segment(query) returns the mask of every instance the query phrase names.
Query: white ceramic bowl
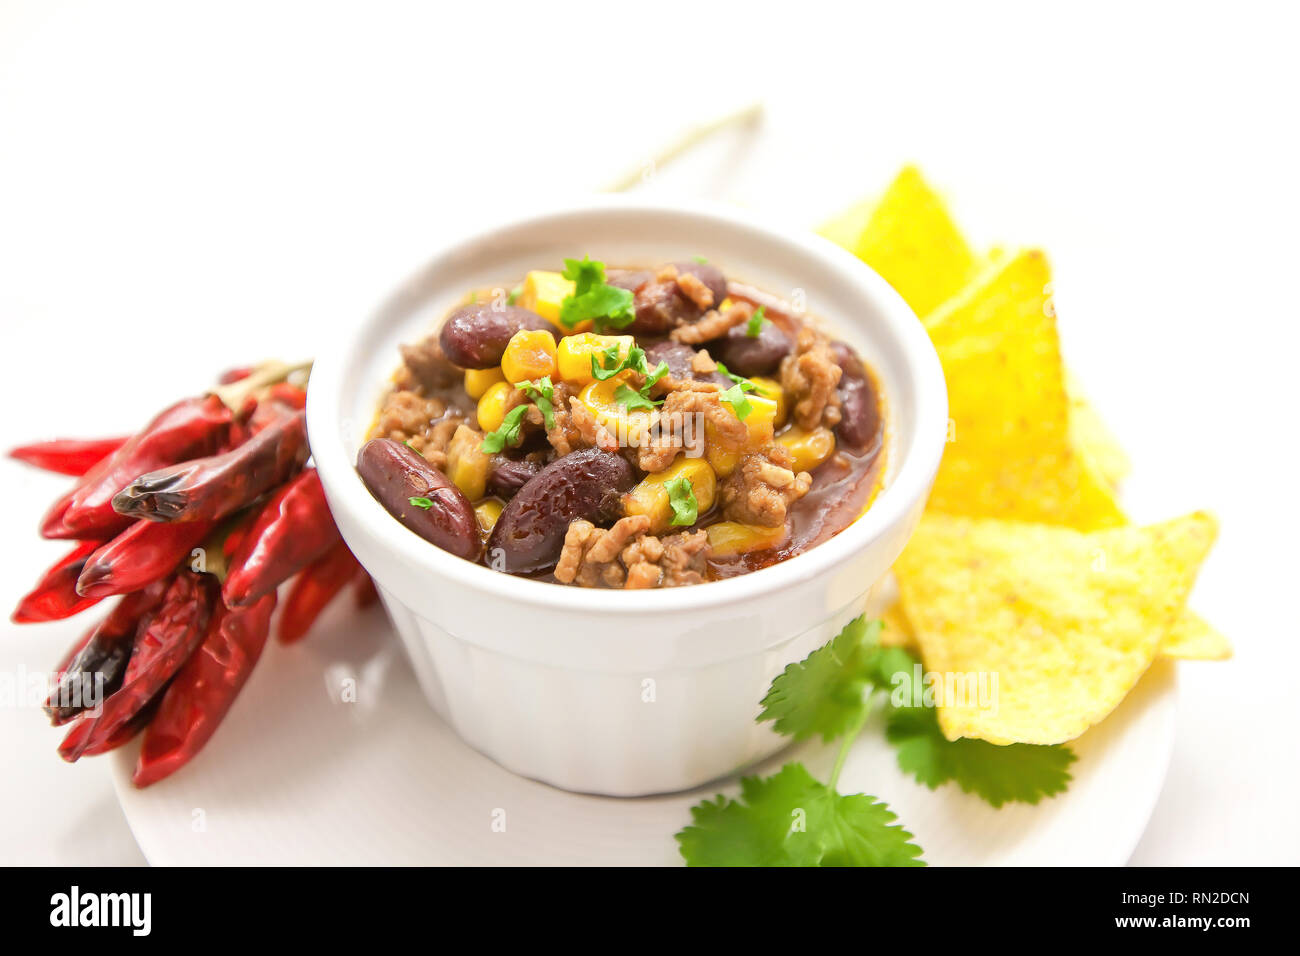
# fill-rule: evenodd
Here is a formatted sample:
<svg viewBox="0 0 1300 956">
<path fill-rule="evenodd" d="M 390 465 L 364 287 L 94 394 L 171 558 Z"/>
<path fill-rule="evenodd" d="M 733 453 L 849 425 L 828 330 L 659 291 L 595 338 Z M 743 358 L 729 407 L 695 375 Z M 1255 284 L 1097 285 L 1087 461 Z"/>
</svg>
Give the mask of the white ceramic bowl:
<svg viewBox="0 0 1300 956">
<path fill-rule="evenodd" d="M 942 453 L 947 427 L 946 389 L 937 357 L 922 326 L 902 299 L 868 267 L 826 240 L 798 229 L 778 228 L 731 209 L 601 197 L 483 229 L 443 249 L 372 314 L 334 341 L 320 343 L 309 392 L 308 420 L 312 450 L 334 516 L 349 547 L 373 576 L 430 703 L 466 742 L 512 771 L 567 789 L 613 795 L 639 795 L 691 788 L 767 757 L 783 740 L 754 719 L 773 676 L 823 643 L 862 610 L 871 590 L 898 556 L 919 517 Z M 889 441 L 886 486 L 865 515 L 838 535 L 794 559 L 737 578 L 684 588 L 629 592 L 580 589 L 513 577 L 451 556 L 402 527 L 368 492 L 354 468 L 356 454 L 399 359 L 398 345 L 427 336 L 470 287 L 510 286 L 528 269 L 558 267 L 564 258 L 586 254 L 616 264 L 648 264 L 702 254 L 732 277 L 787 297 L 802 289 L 809 311 L 854 346 L 878 375 L 888 406 Z"/>
</svg>

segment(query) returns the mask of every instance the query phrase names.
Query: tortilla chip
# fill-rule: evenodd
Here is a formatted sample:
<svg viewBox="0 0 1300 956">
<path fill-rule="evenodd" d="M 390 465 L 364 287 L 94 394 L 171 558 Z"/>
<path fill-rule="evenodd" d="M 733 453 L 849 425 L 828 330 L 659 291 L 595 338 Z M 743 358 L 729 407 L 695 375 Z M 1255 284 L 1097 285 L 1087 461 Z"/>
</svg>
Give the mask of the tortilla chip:
<svg viewBox="0 0 1300 956">
<path fill-rule="evenodd" d="M 820 231 L 854 253 L 888 281 L 920 317 L 924 317 L 944 301 L 959 292 L 978 272 L 978 261 L 937 193 L 925 182 L 916 166 L 905 166 L 876 204 L 860 203 L 823 226 Z"/>
<path fill-rule="evenodd" d="M 1227 639 L 1193 611 L 1184 608 L 1170 629 L 1161 639 L 1158 646 L 1158 656 L 1165 659 L 1182 660 L 1226 660 L 1232 656 L 1232 648 Z M 880 639 L 881 646 L 902 648 L 919 657 L 920 649 L 915 633 L 902 608 L 901 602 L 896 601 L 876 615 L 884 625 Z"/>
<path fill-rule="evenodd" d="M 1065 528 L 927 514 L 896 565 L 904 613 L 915 630 L 926 669 L 957 680 L 962 675 L 984 675 L 993 688 L 992 702 L 939 696 L 938 722 L 948 740 L 969 736 L 995 743 L 1055 744 L 1075 738 L 1108 715 L 1149 667 L 1161 639 L 1181 614 L 1199 568 L 1216 535 L 1215 519 L 1200 513 L 1145 528 L 1129 527 L 1086 533 Z"/>
<path fill-rule="evenodd" d="M 1077 454 L 1070 442 L 1070 404 L 1066 392 L 1055 318 L 1049 302 L 1051 273 L 1044 254 L 1028 250 L 989 266 L 975 283 L 924 320 L 941 360 L 948 387 L 952 432 L 928 507 L 950 514 L 1061 524 L 1085 531 L 1122 525 L 1126 521 L 1109 487 L 1087 459 Z"/>
<path fill-rule="evenodd" d="M 1112 432 L 1089 402 L 1083 397 L 1076 379 L 1066 371 L 1066 389 L 1070 404 L 1069 425 L 1071 443 L 1079 454 L 1090 461 L 1101 478 L 1110 488 L 1115 489 L 1131 470 L 1130 459 Z"/>
<path fill-rule="evenodd" d="M 868 198 L 857 202 L 817 227 L 816 232 L 849 251 L 853 251 L 859 239 L 866 229 L 877 203 L 876 198 Z"/>
<path fill-rule="evenodd" d="M 901 648 L 919 656 L 919 649 L 914 632 L 902 609 L 901 602 L 897 601 L 883 609 L 878 616 L 884 625 L 881 632 L 879 642 L 881 646 Z"/>
<path fill-rule="evenodd" d="M 1228 639 L 1193 611 L 1185 610 L 1159 645 L 1161 657 L 1183 660 L 1196 660 L 1217 661 L 1230 659 L 1234 651 Z"/>
</svg>

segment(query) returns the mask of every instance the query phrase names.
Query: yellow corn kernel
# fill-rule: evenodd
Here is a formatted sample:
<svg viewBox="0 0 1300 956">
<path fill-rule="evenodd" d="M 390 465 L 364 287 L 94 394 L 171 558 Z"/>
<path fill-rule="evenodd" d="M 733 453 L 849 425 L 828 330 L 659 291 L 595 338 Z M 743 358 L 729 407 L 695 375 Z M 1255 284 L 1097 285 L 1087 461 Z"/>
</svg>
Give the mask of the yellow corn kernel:
<svg viewBox="0 0 1300 956">
<path fill-rule="evenodd" d="M 768 527 L 728 521 L 722 521 L 709 526 L 706 530 L 712 557 L 726 557 L 738 554 L 778 547 L 786 538 L 786 527 L 782 525 L 775 527 Z"/>
<path fill-rule="evenodd" d="M 508 409 L 506 404 L 513 389 L 510 383 L 503 381 L 491 385 L 478 401 L 477 410 L 477 418 L 479 426 L 484 432 L 494 431 L 500 428 Z"/>
<path fill-rule="evenodd" d="M 475 515 L 482 533 L 486 535 L 491 532 L 503 509 L 503 503 L 497 498 L 488 498 L 475 506 Z"/>
<path fill-rule="evenodd" d="M 761 395 L 756 391 L 745 394 L 751 406 L 749 413 L 743 421 L 749 433 L 745 443 L 738 447 L 724 441 L 710 422 L 705 424 L 706 457 L 718 477 L 727 477 L 733 472 L 744 455 L 760 448 L 774 437 L 777 402 Z"/>
<path fill-rule="evenodd" d="M 516 304 L 542 316 L 566 332 L 560 321 L 560 311 L 563 300 L 574 292 L 574 281 L 565 278 L 561 273 L 545 271 L 531 271 L 526 274 L 522 289 Z"/>
<path fill-rule="evenodd" d="M 464 374 L 464 387 L 468 395 L 475 400 L 480 399 L 492 385 L 505 381 L 505 377 L 500 367 L 481 370 L 467 369 Z"/>
<path fill-rule="evenodd" d="M 636 341 L 632 335 L 603 335 L 585 332 L 566 336 L 561 341 L 557 349 L 557 364 L 560 378 L 568 382 L 584 384 L 594 381 L 591 371 L 591 359 L 593 355 L 598 355 L 615 345 L 619 348 L 618 354 L 620 362 L 625 360 Z M 597 360 L 604 365 L 604 359 L 601 355 Z"/>
<path fill-rule="evenodd" d="M 788 429 L 776 439 L 778 443 L 789 449 L 793 456 L 793 468 L 794 472 L 810 471 L 827 460 L 834 453 L 836 445 L 834 434 L 826 427 L 818 427 L 810 431 L 795 425 Z"/>
<path fill-rule="evenodd" d="M 465 425 L 460 425 L 456 430 L 448 446 L 445 472 L 455 485 L 472 501 L 480 500 L 485 494 L 489 457 L 480 447 L 483 437 L 480 433 Z"/>
<path fill-rule="evenodd" d="M 770 378 L 756 376 L 749 379 L 756 387 L 755 393 L 776 402 L 777 407 L 774 424 L 778 428 L 784 425 L 787 419 L 788 409 L 784 390 L 778 381 Z"/>
<path fill-rule="evenodd" d="M 698 506 L 698 513 L 701 517 L 712 507 L 716 496 L 717 479 L 710 465 L 701 458 L 689 458 L 680 454 L 666 470 L 650 474 L 622 497 L 625 515 L 646 515 L 653 521 L 650 530 L 654 534 L 671 528 L 672 511 L 667 483 L 684 477 L 689 481 Z"/>
<path fill-rule="evenodd" d="M 506 347 L 501 360 L 501 369 L 507 382 L 517 383 L 554 375 L 556 371 L 556 347 L 554 338 L 550 332 L 543 330 L 520 330 L 513 335 Z"/>
<path fill-rule="evenodd" d="M 600 423 L 606 427 L 622 443 L 634 442 L 652 427 L 658 416 L 658 412 L 642 409 L 631 411 L 614 399 L 619 386 L 627 384 L 626 373 L 620 373 L 606 381 L 593 381 L 583 388 L 578 397 L 590 410 Z"/>
</svg>

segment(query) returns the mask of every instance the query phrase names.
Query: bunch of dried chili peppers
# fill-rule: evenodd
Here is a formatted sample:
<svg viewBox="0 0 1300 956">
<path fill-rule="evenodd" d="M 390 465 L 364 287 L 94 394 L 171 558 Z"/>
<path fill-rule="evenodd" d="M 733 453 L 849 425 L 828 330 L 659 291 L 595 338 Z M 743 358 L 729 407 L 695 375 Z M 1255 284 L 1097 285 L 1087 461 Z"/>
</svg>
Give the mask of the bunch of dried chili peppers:
<svg viewBox="0 0 1300 956">
<path fill-rule="evenodd" d="M 12 450 L 12 458 L 78 479 L 42 518 L 42 536 L 76 541 L 72 551 L 48 570 L 14 612 L 18 623 L 62 620 L 114 595 L 114 608 L 67 653 L 45 708 L 55 725 L 72 724 L 58 751 L 68 761 L 113 750 L 143 731 L 143 743 L 132 781 L 142 788 L 183 767 L 207 742 L 243 686 L 266 644 L 279 585 L 293 578 L 278 620 L 278 635 L 285 644 L 302 638 L 328 602 L 354 581 L 359 604 L 374 600 L 373 584 L 342 541 L 326 505 L 318 475 L 310 466 L 304 415 L 306 369 L 272 362 L 227 373 L 211 392 L 170 405 L 135 435 L 120 439 L 49 441 Z"/>
</svg>

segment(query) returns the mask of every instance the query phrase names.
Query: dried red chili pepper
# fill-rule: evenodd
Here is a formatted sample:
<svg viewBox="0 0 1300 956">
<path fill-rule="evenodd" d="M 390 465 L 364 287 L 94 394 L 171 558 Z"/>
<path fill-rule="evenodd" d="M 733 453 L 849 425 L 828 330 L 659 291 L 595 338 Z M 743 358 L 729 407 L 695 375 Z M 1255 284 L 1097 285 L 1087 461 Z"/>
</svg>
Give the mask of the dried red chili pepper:
<svg viewBox="0 0 1300 956">
<path fill-rule="evenodd" d="M 85 691 L 93 688 L 97 674 L 102 682 L 101 691 L 106 695 L 115 691 L 121 682 L 134 639 L 142 624 L 160 604 L 170 585 L 169 581 L 160 581 L 143 590 L 123 596 L 104 619 L 91 629 L 57 670 L 60 680 L 43 707 L 55 725 L 63 724 L 79 715 L 89 702 Z"/>
<path fill-rule="evenodd" d="M 135 637 L 121 686 L 104 700 L 97 715 L 87 715 L 81 720 L 94 723 L 89 729 L 74 728 L 59 746 L 60 755 L 70 763 L 93 749 L 106 745 L 135 716 L 140 712 L 175 674 L 205 637 L 218 597 L 215 578 L 183 569 L 176 575 L 157 610 Z"/>
<path fill-rule="evenodd" d="M 170 775 L 190 761 L 209 740 L 241 690 L 264 648 L 276 599 L 271 592 L 246 608 L 218 609 L 202 643 L 188 659 L 164 692 L 157 714 L 149 723 L 133 777 L 134 786 L 145 787 Z"/>
<path fill-rule="evenodd" d="M 286 382 L 271 385 L 267 393 L 271 399 L 282 403 L 290 407 L 300 410 L 305 409 L 306 397 L 306 391 L 297 386 Z"/>
<path fill-rule="evenodd" d="M 9 451 L 9 456 L 44 470 L 77 477 L 82 476 L 93 467 L 128 441 L 128 437 L 83 440 L 77 439 L 59 439 L 17 447 Z"/>
<path fill-rule="evenodd" d="M 101 541 L 89 541 L 81 543 L 71 552 L 46 571 L 32 590 L 22 598 L 12 615 L 14 623 L 31 623 L 58 620 L 71 616 L 97 603 L 101 597 L 79 595 L 76 589 L 77 581 L 91 554 L 101 546 Z"/>
<path fill-rule="evenodd" d="M 305 470 L 270 499 L 242 538 L 229 566 L 223 590 L 226 605 L 233 608 L 253 603 L 322 555 L 339 540 L 339 534 L 328 509 L 316 469 Z"/>
<path fill-rule="evenodd" d="M 229 408 L 214 394 L 199 398 L 187 399 L 172 406 L 157 416 L 139 433 L 89 471 L 75 487 L 57 501 L 43 519 L 41 533 L 48 538 L 108 538 L 130 526 L 131 519 L 116 513 L 112 507 L 112 497 L 139 475 L 189 458 L 214 453 L 225 437 L 232 418 Z"/>
<path fill-rule="evenodd" d="M 117 730 L 106 738 L 100 738 L 93 742 L 86 739 L 95 731 L 94 719 L 82 719 L 69 732 L 62 745 L 71 751 L 80 748 L 78 756 L 95 756 L 110 752 L 127 743 L 149 725 L 157 710 L 165 691 L 156 694 L 150 702 Z"/>
<path fill-rule="evenodd" d="M 301 572 L 294 580 L 279 618 L 277 632 L 279 640 L 286 644 L 295 642 L 303 637 L 325 607 L 355 576 L 360 566 L 346 545 L 340 540 L 336 545 Z"/>
<path fill-rule="evenodd" d="M 112 506 L 120 514 L 161 522 L 186 522 L 216 520 L 233 513 L 284 482 L 302 467 L 309 455 L 304 414 L 300 411 L 279 415 L 240 446 L 221 454 L 196 459 L 145 474 L 135 479 L 112 498 Z"/>
<path fill-rule="evenodd" d="M 216 523 L 211 521 L 176 523 L 159 523 L 138 521 L 92 554 L 86 561 L 76 585 L 77 592 L 83 596 L 97 598 L 139 590 L 170 575 L 212 531 Z"/>
</svg>

